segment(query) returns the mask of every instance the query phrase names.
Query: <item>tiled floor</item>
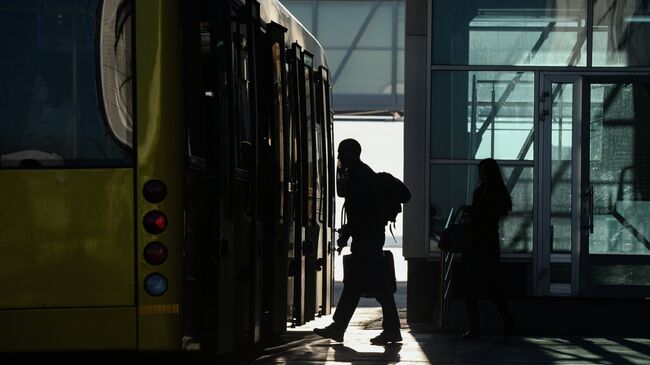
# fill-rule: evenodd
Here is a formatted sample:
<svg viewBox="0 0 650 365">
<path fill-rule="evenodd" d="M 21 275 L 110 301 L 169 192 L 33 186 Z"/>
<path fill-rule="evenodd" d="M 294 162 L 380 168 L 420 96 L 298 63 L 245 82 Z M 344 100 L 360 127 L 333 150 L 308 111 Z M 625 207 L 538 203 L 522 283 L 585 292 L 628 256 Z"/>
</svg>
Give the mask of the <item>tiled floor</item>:
<svg viewBox="0 0 650 365">
<path fill-rule="evenodd" d="M 331 321 L 331 317 L 324 317 L 299 328 L 290 329 L 283 339 L 285 344 L 267 350 L 256 360 L 255 364 L 455 364 L 634 364 L 650 364 L 650 338 L 600 337 L 596 338 L 576 337 L 551 338 L 547 337 L 516 337 L 505 341 L 496 334 L 488 335 L 479 340 L 468 341 L 459 339 L 457 335 L 438 334 L 425 327 L 409 328 L 404 322 L 402 333 L 404 340 L 402 345 L 384 346 L 374 346 L 369 344 L 369 339 L 380 333 L 381 319 L 381 308 L 358 308 L 342 344 L 312 334 L 313 328 L 326 326 Z"/>
</svg>

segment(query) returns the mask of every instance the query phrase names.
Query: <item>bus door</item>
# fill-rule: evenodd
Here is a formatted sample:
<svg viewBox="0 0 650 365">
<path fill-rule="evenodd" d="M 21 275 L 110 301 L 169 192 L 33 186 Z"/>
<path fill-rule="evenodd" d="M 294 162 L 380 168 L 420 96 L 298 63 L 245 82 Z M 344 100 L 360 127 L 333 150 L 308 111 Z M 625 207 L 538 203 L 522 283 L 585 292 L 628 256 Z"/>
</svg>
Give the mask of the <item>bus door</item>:
<svg viewBox="0 0 650 365">
<path fill-rule="evenodd" d="M 263 287 L 262 310 L 262 335 L 266 336 L 283 332 L 286 328 L 286 301 L 288 257 L 284 204 L 285 196 L 284 183 L 285 179 L 284 170 L 286 165 L 284 151 L 284 101 L 284 35 L 286 31 L 284 27 L 272 23 L 266 26 L 265 33 L 260 29 L 257 41 L 257 68 L 258 82 L 257 86 L 259 114 L 260 148 L 260 167 L 261 171 L 258 181 L 260 188 L 262 206 L 263 234 Z"/>
<path fill-rule="evenodd" d="M 292 326 L 305 324 L 305 258 L 303 254 L 303 241 L 305 236 L 306 206 L 303 191 L 307 188 L 305 176 L 306 172 L 302 162 L 304 152 L 302 134 L 305 133 L 303 126 L 303 116 L 301 112 L 301 105 L 303 97 L 301 91 L 305 89 L 301 82 L 303 69 L 302 64 L 302 51 L 300 46 L 294 43 L 291 49 L 287 51 L 288 77 L 291 125 L 290 129 L 291 135 L 291 160 L 290 165 L 292 178 L 290 187 L 291 191 L 290 197 L 293 201 L 293 224 L 289 228 L 294 230 L 293 240 L 294 238 L 293 252 L 290 251 L 289 274 L 293 282 L 293 304 L 291 308 L 291 320 Z"/>
<path fill-rule="evenodd" d="M 321 136 L 317 138 L 319 146 L 318 155 L 319 174 L 318 217 L 321 228 L 320 246 L 317 270 L 322 271 L 322 300 L 319 315 L 330 315 L 332 303 L 334 270 L 333 241 L 334 214 L 335 210 L 334 201 L 334 169 L 335 165 L 333 151 L 333 132 L 330 109 L 330 90 L 328 69 L 321 66 L 316 74 L 315 81 L 316 87 L 317 123 L 317 133 Z"/>
<path fill-rule="evenodd" d="M 279 125 L 280 132 L 279 136 L 282 155 L 280 168 L 283 194 L 281 199 L 282 209 L 282 237 L 287 255 L 285 265 L 287 269 L 285 278 L 286 282 L 285 306 L 286 310 L 282 312 L 285 316 L 284 320 L 286 328 L 286 323 L 293 323 L 294 293 L 294 271 L 293 264 L 295 259 L 296 223 L 295 204 L 297 185 L 297 172 L 296 168 L 297 154 L 297 134 L 295 130 L 291 102 L 288 57 L 284 46 L 278 51 L 281 60 L 280 81 L 282 85 L 281 95 L 283 100 L 279 106 L 282 110 L 282 119 Z"/>
<path fill-rule="evenodd" d="M 235 318 L 234 329 L 234 340 L 238 345 L 249 341 L 249 336 L 252 308 L 251 287 L 253 280 L 253 234 L 254 230 L 253 217 L 255 209 L 255 187 L 253 183 L 255 164 L 254 140 L 255 136 L 250 94 L 251 72 L 251 65 L 249 41 L 249 28 L 245 22 L 249 18 L 242 15 L 247 8 L 238 8 L 231 19 L 230 32 L 233 38 L 231 46 L 232 74 L 232 89 L 233 101 L 229 123 L 230 128 L 233 154 L 232 159 L 233 167 L 232 188 L 233 196 L 232 207 L 234 251 L 234 291 L 231 295 L 235 297 L 234 311 L 230 314 Z"/>
<path fill-rule="evenodd" d="M 304 133 L 302 133 L 303 154 L 302 158 L 303 168 L 304 189 L 302 189 L 304 205 L 306 210 L 303 215 L 305 222 L 306 235 L 303 239 L 303 255 L 305 259 L 305 321 L 314 320 L 316 314 L 319 310 L 322 284 L 321 277 L 321 272 L 317 271 L 318 254 L 321 241 L 319 240 L 320 226 L 317 220 L 317 208 L 316 199 L 318 188 L 317 184 L 316 137 L 316 114 L 314 106 L 313 57 L 309 52 L 303 50 L 302 57 L 301 84 L 303 92 L 301 93 L 304 97 L 301 109 L 303 116 L 302 124 Z"/>
<path fill-rule="evenodd" d="M 183 2 L 184 35 L 184 75 L 186 95 L 185 107 L 188 141 L 186 158 L 184 276 L 184 344 L 188 346 L 200 341 L 201 348 L 222 354 L 233 351 L 233 312 L 235 308 L 234 284 L 233 225 L 231 206 L 231 174 L 229 127 L 227 122 L 230 118 L 230 105 L 234 94 L 226 87 L 231 84 L 233 72 L 217 72 L 217 70 L 234 70 L 228 63 L 230 47 L 218 47 L 217 44 L 232 44 L 233 40 L 230 30 L 230 19 L 234 12 L 229 3 L 193 0 Z"/>
<path fill-rule="evenodd" d="M 258 47 L 263 45 L 264 40 L 260 36 L 260 4 L 256 1 L 248 1 L 244 8 L 245 13 L 242 19 L 246 22 L 248 39 L 245 46 L 248 51 L 249 61 L 248 75 L 249 79 L 248 91 L 250 99 L 249 104 L 253 136 L 252 157 L 253 165 L 251 169 L 252 215 L 250 265 L 250 277 L 249 290 L 250 306 L 249 311 L 250 319 L 248 331 L 248 341 L 254 344 L 259 342 L 261 338 L 261 328 L 263 285 L 263 241 L 264 237 L 263 222 L 265 211 L 265 179 L 264 158 L 267 153 L 265 128 L 268 124 L 264 121 L 264 102 L 268 99 L 268 95 L 258 95 L 258 89 L 264 87 L 264 83 L 260 80 L 264 75 L 263 71 L 258 71 L 259 57 L 263 57 L 258 55 Z"/>
<path fill-rule="evenodd" d="M 188 141 L 186 150 L 185 193 L 185 225 L 183 307 L 184 337 L 193 342 L 201 337 L 206 323 L 202 317 L 204 301 L 212 298 L 203 298 L 204 289 L 199 286 L 208 285 L 204 276 L 210 268 L 205 265 L 203 259 L 209 257 L 212 237 L 210 229 L 219 227 L 211 222 L 212 207 L 219 204 L 218 191 L 218 182 L 213 179 L 217 176 L 214 155 L 209 146 L 218 145 L 210 142 L 213 138 L 215 119 L 214 111 L 216 101 L 213 96 L 214 85 L 209 66 L 213 60 L 213 53 L 210 41 L 211 21 L 209 9 L 199 5 L 197 0 L 183 2 L 183 31 L 185 35 L 183 45 L 183 78 L 185 82 L 185 117 Z M 211 305 L 217 307 L 216 301 Z"/>
</svg>

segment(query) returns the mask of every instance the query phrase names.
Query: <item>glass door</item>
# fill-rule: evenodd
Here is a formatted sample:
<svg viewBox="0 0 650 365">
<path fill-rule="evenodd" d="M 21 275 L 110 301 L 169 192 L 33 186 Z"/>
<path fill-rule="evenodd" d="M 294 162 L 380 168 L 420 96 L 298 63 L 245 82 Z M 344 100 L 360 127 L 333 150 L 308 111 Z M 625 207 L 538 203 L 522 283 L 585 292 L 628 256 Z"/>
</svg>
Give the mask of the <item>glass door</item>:
<svg viewBox="0 0 650 365">
<path fill-rule="evenodd" d="M 580 250 L 582 254 L 581 273 L 582 294 L 597 296 L 615 296 L 649 297 L 650 291 L 650 77 L 634 75 L 630 76 L 585 76 L 582 81 L 584 107 L 583 112 L 584 119 L 581 157 L 583 166 L 582 175 L 582 233 Z"/>
<path fill-rule="evenodd" d="M 537 273 L 537 293 L 543 295 L 563 295 L 601 297 L 648 297 L 650 293 L 650 142 L 650 80 L 647 76 L 631 75 L 622 76 L 565 74 L 540 74 L 538 130 L 540 145 L 537 162 L 539 205 L 537 212 L 539 225 L 536 255 Z"/>
<path fill-rule="evenodd" d="M 572 198 L 578 195 L 580 177 L 579 160 L 581 113 L 581 78 L 577 75 L 553 75 L 543 74 L 541 78 L 540 105 L 538 123 L 540 145 L 538 162 L 539 212 L 539 229 L 537 257 L 538 261 L 537 281 L 538 295 L 574 295 L 578 293 L 579 275 L 578 271 L 580 231 L 578 202 Z"/>
</svg>

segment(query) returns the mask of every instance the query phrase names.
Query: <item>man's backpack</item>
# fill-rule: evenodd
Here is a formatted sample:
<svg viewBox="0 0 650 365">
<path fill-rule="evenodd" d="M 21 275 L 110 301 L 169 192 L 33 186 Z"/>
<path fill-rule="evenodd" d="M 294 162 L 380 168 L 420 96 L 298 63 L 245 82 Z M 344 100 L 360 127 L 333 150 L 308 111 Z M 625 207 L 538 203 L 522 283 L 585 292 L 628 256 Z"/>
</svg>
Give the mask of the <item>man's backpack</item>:
<svg viewBox="0 0 650 365">
<path fill-rule="evenodd" d="M 376 182 L 378 197 L 378 213 L 381 220 L 388 224 L 392 235 L 392 228 L 395 224 L 397 215 L 402 212 L 402 204 L 408 202 L 411 197 L 410 191 L 404 183 L 390 174 L 385 172 L 376 173 Z"/>
</svg>

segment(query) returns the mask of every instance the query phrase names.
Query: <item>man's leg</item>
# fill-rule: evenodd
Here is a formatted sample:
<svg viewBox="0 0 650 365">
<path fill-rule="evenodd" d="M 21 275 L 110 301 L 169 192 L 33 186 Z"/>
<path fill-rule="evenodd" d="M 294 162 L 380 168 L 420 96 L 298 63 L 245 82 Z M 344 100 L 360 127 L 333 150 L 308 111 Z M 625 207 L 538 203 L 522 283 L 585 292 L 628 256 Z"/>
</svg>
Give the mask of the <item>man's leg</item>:
<svg viewBox="0 0 650 365">
<path fill-rule="evenodd" d="M 399 318 L 394 298 L 393 293 L 384 289 L 383 291 L 376 294 L 376 298 L 382 307 L 382 313 L 383 319 L 382 324 L 383 330 L 381 334 L 371 339 L 370 342 L 376 345 L 385 345 L 389 343 L 394 343 L 402 341 Z"/>
<path fill-rule="evenodd" d="M 320 328 L 314 329 L 314 332 L 322 337 L 334 339 L 336 341 L 343 342 L 344 333 L 359 302 L 361 293 L 358 281 L 354 278 L 345 278 L 342 292 L 333 317 L 334 322 L 325 328 L 319 329 Z"/>
<path fill-rule="evenodd" d="M 400 324 L 399 317 L 395 302 L 393 293 L 388 292 L 384 292 L 377 295 L 376 300 L 381 304 L 382 308 L 382 314 L 383 318 L 382 323 L 382 328 L 387 332 L 391 333 L 395 333 L 399 332 Z"/>
<path fill-rule="evenodd" d="M 342 290 L 341 296 L 335 310 L 333 317 L 334 322 L 339 330 L 344 331 L 346 330 L 360 299 L 360 292 L 358 286 L 351 282 L 348 284 L 344 283 L 343 292 Z"/>
</svg>

